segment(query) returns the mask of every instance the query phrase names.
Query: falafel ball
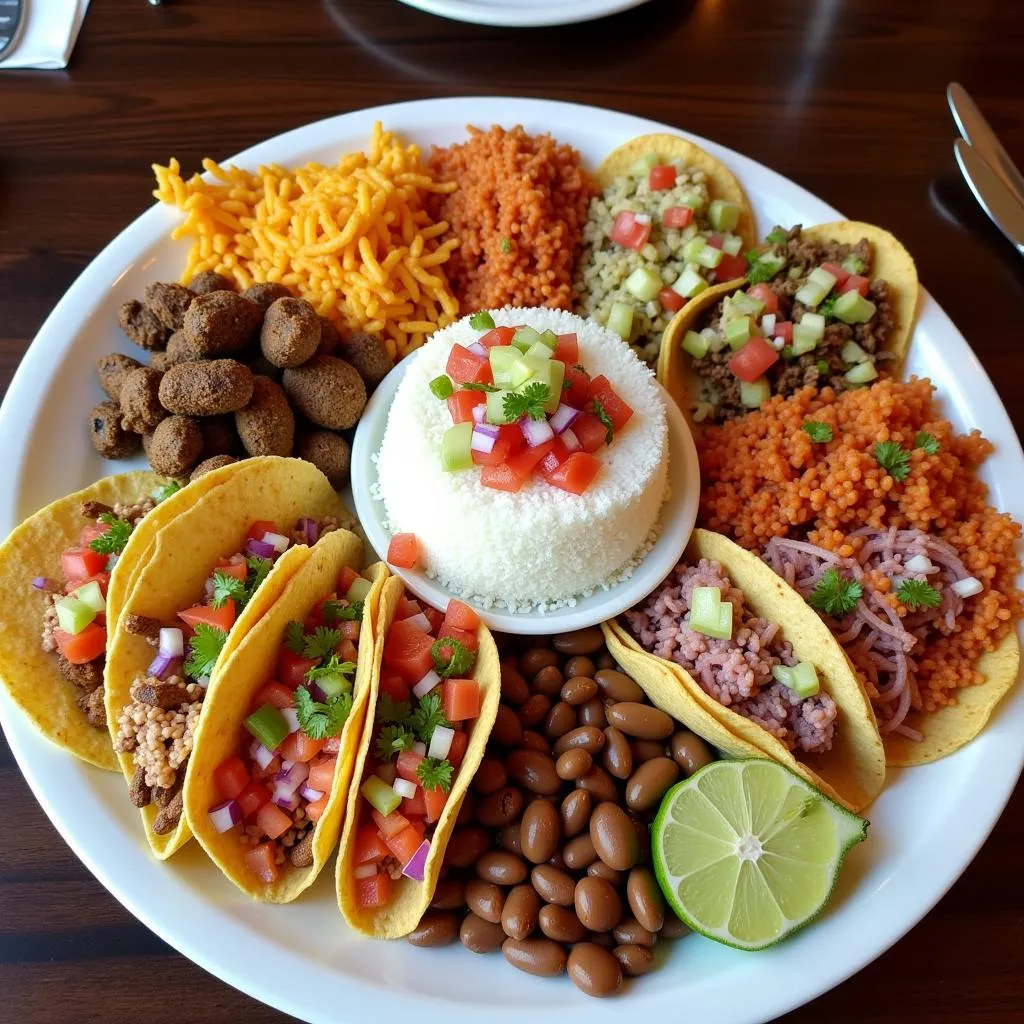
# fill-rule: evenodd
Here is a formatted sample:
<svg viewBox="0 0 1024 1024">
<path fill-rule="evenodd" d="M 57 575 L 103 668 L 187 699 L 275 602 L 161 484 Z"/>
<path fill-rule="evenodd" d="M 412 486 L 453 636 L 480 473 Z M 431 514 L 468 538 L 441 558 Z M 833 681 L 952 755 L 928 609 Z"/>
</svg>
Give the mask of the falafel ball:
<svg viewBox="0 0 1024 1024">
<path fill-rule="evenodd" d="M 351 450 L 349 443 L 342 435 L 326 430 L 312 430 L 300 433 L 295 452 L 296 456 L 312 463 L 326 476 L 336 489 L 346 485 L 349 477 Z"/>
<path fill-rule="evenodd" d="M 321 336 L 317 354 L 337 355 L 342 342 L 341 336 L 335 324 L 330 320 L 322 316 L 319 319 L 321 327 Z"/>
<path fill-rule="evenodd" d="M 202 435 L 197 420 L 188 417 L 174 415 L 166 418 L 156 427 L 150 442 L 148 454 L 150 463 L 154 471 L 162 475 L 173 477 L 181 476 L 187 473 L 198 460 L 202 449 Z"/>
<path fill-rule="evenodd" d="M 163 325 L 173 331 L 177 331 L 182 328 L 185 314 L 195 295 L 191 290 L 179 284 L 155 282 L 149 285 L 145 291 L 145 305 L 153 312 Z"/>
<path fill-rule="evenodd" d="M 139 367 L 128 372 L 123 376 L 120 390 L 121 426 L 125 430 L 140 434 L 152 431 L 169 413 L 162 404 L 159 395 L 163 373 L 150 367 Z"/>
<path fill-rule="evenodd" d="M 253 388 L 252 375 L 248 367 L 234 359 L 217 359 L 178 363 L 165 372 L 159 387 L 159 399 L 166 411 L 182 415 L 209 416 L 235 411 L 245 406 L 251 400 Z"/>
<path fill-rule="evenodd" d="M 165 348 L 170 331 L 149 308 L 136 300 L 123 303 L 119 310 L 118 321 L 121 328 L 130 340 L 142 348 L 151 351 L 161 351 Z"/>
<path fill-rule="evenodd" d="M 218 455 L 204 460 L 196 465 L 192 471 L 189 478 L 190 482 L 194 481 L 207 473 L 212 471 L 234 463 L 238 460 L 229 455 Z"/>
<path fill-rule="evenodd" d="M 234 282 L 222 275 L 213 271 L 203 271 L 190 281 L 188 287 L 195 295 L 206 294 L 216 291 L 231 291 L 235 290 Z"/>
<path fill-rule="evenodd" d="M 197 357 L 213 357 L 233 354 L 242 350 L 251 342 L 259 329 L 263 313 L 256 304 L 231 291 L 216 291 L 194 297 L 185 315 L 183 329 L 186 339 Z"/>
<path fill-rule="evenodd" d="M 201 359 L 203 355 L 191 345 L 183 329 L 172 333 L 168 340 L 166 352 L 172 363 Z"/>
<path fill-rule="evenodd" d="M 234 453 L 238 449 L 239 440 L 234 421 L 234 417 L 230 414 L 204 417 L 199 420 L 199 424 L 203 439 L 202 459 L 207 459 L 214 456 Z"/>
<path fill-rule="evenodd" d="M 243 297 L 253 302 L 260 307 L 262 313 L 265 314 L 270 305 L 278 299 L 292 297 L 292 292 L 285 286 L 279 283 L 266 282 L 254 284 L 241 293 Z"/>
<path fill-rule="evenodd" d="M 235 413 L 235 425 L 245 450 L 252 456 L 276 455 L 290 457 L 294 441 L 295 418 L 285 393 L 278 384 L 265 376 L 253 376 L 253 391 L 249 404 Z"/>
<path fill-rule="evenodd" d="M 379 336 L 361 332 L 355 332 L 343 341 L 337 355 L 354 366 L 367 385 L 368 390 L 372 391 L 384 378 L 394 365 Z"/>
<path fill-rule="evenodd" d="M 275 300 L 266 311 L 260 334 L 260 345 L 263 356 L 276 366 L 287 368 L 299 366 L 311 358 L 317 350 L 321 337 L 320 320 L 311 304 L 302 299 L 288 297 Z"/>
<path fill-rule="evenodd" d="M 150 367 L 162 373 L 175 364 L 175 360 L 169 356 L 166 351 L 153 353 L 149 363 Z"/>
<path fill-rule="evenodd" d="M 140 441 L 138 435 L 124 430 L 121 425 L 121 409 L 115 401 L 107 400 L 96 405 L 90 412 L 88 423 L 90 440 L 97 453 L 104 458 L 117 459 L 126 457 L 137 451 Z"/>
<path fill-rule="evenodd" d="M 119 403 L 121 385 L 125 374 L 142 366 L 141 362 L 120 353 L 112 352 L 98 360 L 96 364 L 97 375 L 102 389 L 111 401 Z"/>
<path fill-rule="evenodd" d="M 367 401 L 366 387 L 358 372 L 348 363 L 333 356 L 317 355 L 300 367 L 285 369 L 283 376 L 283 387 L 296 410 L 318 426 L 339 430 L 348 429 L 357 423 Z"/>
</svg>

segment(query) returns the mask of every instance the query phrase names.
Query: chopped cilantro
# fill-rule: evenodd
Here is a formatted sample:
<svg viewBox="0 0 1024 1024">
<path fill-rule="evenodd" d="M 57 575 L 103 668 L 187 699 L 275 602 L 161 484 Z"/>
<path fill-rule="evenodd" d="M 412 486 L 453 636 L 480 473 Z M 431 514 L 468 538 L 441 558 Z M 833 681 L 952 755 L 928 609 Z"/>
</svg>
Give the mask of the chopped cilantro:
<svg viewBox="0 0 1024 1024">
<path fill-rule="evenodd" d="M 816 369 L 820 375 L 826 375 L 829 371 L 829 363 L 823 359 L 819 359 L 816 363 Z"/>
<path fill-rule="evenodd" d="M 157 504 L 162 502 L 181 489 L 181 485 L 173 479 L 152 492 L 151 496 Z"/>
<path fill-rule="evenodd" d="M 233 599 L 238 607 L 243 605 L 247 597 L 246 584 L 238 578 L 226 573 L 220 569 L 215 569 L 213 577 L 213 592 L 210 601 L 211 606 L 215 608 L 222 608 L 228 599 Z"/>
<path fill-rule="evenodd" d="M 817 610 L 835 617 L 840 617 L 850 613 L 862 596 L 862 587 L 859 582 L 843 578 L 835 567 L 826 570 L 808 598 L 808 603 Z"/>
<path fill-rule="evenodd" d="M 312 683 L 322 678 L 332 678 L 339 677 L 351 688 L 351 681 L 350 676 L 356 671 L 356 663 L 349 661 L 341 662 L 336 654 L 331 654 L 323 664 L 313 667 L 306 672 L 304 677 L 307 681 Z"/>
<path fill-rule="evenodd" d="M 833 433 L 832 428 L 829 424 L 818 421 L 807 420 L 803 424 L 802 429 L 811 439 L 814 443 L 826 443 L 833 440 Z"/>
<path fill-rule="evenodd" d="M 126 521 L 117 517 L 110 512 L 104 512 L 98 517 L 98 521 L 108 526 L 107 532 L 94 538 L 89 545 L 94 552 L 101 554 L 111 554 L 120 553 L 124 548 L 133 530 L 132 525 Z"/>
<path fill-rule="evenodd" d="M 926 432 L 922 431 L 916 435 L 914 442 L 914 447 L 922 449 L 927 455 L 934 455 L 938 453 L 940 449 L 940 443 L 934 436 Z"/>
<path fill-rule="evenodd" d="M 353 699 L 350 693 L 339 694 L 325 703 L 315 701 L 305 686 L 295 690 L 295 709 L 301 730 L 313 740 L 322 740 L 341 733 L 352 709 Z"/>
<path fill-rule="evenodd" d="M 834 310 L 835 304 L 839 296 L 834 290 L 818 305 L 815 311 L 827 319 L 837 319 Z"/>
<path fill-rule="evenodd" d="M 247 570 L 246 587 L 249 600 L 266 578 L 273 566 L 272 560 L 257 556 L 247 556 L 246 561 Z"/>
<path fill-rule="evenodd" d="M 306 658 L 321 660 L 332 655 L 342 639 L 340 631 L 323 626 L 317 626 L 313 633 L 305 635 L 302 655 Z"/>
<path fill-rule="evenodd" d="M 434 790 L 438 789 L 447 794 L 451 788 L 453 772 L 453 766 L 448 760 L 425 757 L 416 768 L 416 774 L 420 781 L 424 790 Z"/>
<path fill-rule="evenodd" d="M 550 386 L 539 381 L 534 381 L 520 391 L 510 391 L 503 398 L 503 411 L 506 419 L 512 424 L 525 416 L 537 422 L 546 418 L 545 407 L 551 396 Z"/>
<path fill-rule="evenodd" d="M 877 463 L 894 479 L 900 482 L 905 481 L 909 474 L 910 466 L 910 453 L 904 450 L 899 443 L 891 441 L 877 442 L 874 447 L 874 455 Z"/>
<path fill-rule="evenodd" d="M 496 386 L 477 382 L 467 382 L 460 385 L 461 389 L 486 393 L 496 393 L 501 389 Z"/>
<path fill-rule="evenodd" d="M 591 403 L 593 413 L 605 428 L 606 432 L 605 441 L 606 445 L 611 445 L 614 438 L 615 430 L 613 422 L 602 404 L 598 399 L 594 398 Z"/>
<path fill-rule="evenodd" d="M 363 610 L 363 601 L 358 601 L 352 604 L 348 604 L 342 601 L 333 599 L 325 602 L 320 610 L 326 623 L 332 625 L 342 621 L 361 621 Z"/>
<path fill-rule="evenodd" d="M 495 328 L 495 322 L 492 315 L 487 310 L 482 310 L 475 313 L 470 316 L 470 326 L 477 330 L 490 330 Z"/>
<path fill-rule="evenodd" d="M 415 741 L 415 737 L 410 729 L 405 725 L 393 723 L 383 725 L 379 731 L 375 744 L 375 754 L 379 760 L 385 762 L 390 760 L 395 754 L 410 750 Z"/>
<path fill-rule="evenodd" d="M 796 356 L 792 345 L 785 345 L 781 351 L 781 355 L 783 359 L 789 361 L 793 360 Z"/>
<path fill-rule="evenodd" d="M 462 675 L 471 670 L 476 659 L 475 654 L 454 637 L 446 636 L 436 639 L 431 647 L 431 654 L 435 668 L 439 675 L 445 678 Z"/>
<path fill-rule="evenodd" d="M 388 693 L 383 693 L 378 698 L 376 714 L 379 721 L 386 723 L 403 723 L 407 722 L 411 714 L 409 701 L 396 701 Z"/>
<path fill-rule="evenodd" d="M 511 251 L 511 242 L 507 237 L 503 237 L 500 242 L 500 249 L 503 254 L 509 254 Z"/>
<path fill-rule="evenodd" d="M 290 651 L 297 655 L 302 656 L 305 649 L 305 634 L 303 624 L 298 621 L 292 621 L 287 624 L 285 634 L 285 644 Z"/>
<path fill-rule="evenodd" d="M 788 239 L 786 232 L 780 227 L 775 227 L 766 237 L 766 241 L 774 245 L 785 245 Z"/>
<path fill-rule="evenodd" d="M 441 703 L 441 694 L 435 690 L 421 698 L 417 709 L 410 715 L 409 724 L 421 741 L 429 745 L 434 729 L 438 726 L 450 727 L 451 724 L 444 714 Z"/>
<path fill-rule="evenodd" d="M 223 648 L 227 638 L 227 632 L 217 627 L 204 623 L 197 623 L 193 635 L 189 640 L 189 656 L 184 666 L 185 673 L 193 679 L 211 676 L 217 659 Z"/>
<path fill-rule="evenodd" d="M 896 590 L 897 597 L 906 607 L 912 610 L 923 608 L 937 608 L 941 603 L 941 592 L 926 581 L 911 578 L 904 581 Z"/>
</svg>

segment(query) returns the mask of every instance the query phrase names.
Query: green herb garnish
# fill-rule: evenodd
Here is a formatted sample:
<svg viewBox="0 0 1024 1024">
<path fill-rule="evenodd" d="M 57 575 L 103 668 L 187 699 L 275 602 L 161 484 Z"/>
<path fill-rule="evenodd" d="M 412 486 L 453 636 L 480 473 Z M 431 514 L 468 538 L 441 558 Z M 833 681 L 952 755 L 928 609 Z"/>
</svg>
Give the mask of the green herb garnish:
<svg viewBox="0 0 1024 1024">
<path fill-rule="evenodd" d="M 808 420 L 803 423 L 802 429 L 811 439 L 814 443 L 826 443 L 833 441 L 833 431 L 829 424 L 817 421 Z"/>
<path fill-rule="evenodd" d="M 318 626 L 311 635 L 307 634 L 305 638 L 303 655 L 307 658 L 313 658 L 321 660 L 332 655 L 342 639 L 340 631 L 323 626 Z"/>
<path fill-rule="evenodd" d="M 411 709 L 408 701 L 396 701 L 388 693 L 383 693 L 378 697 L 376 713 L 379 721 L 386 723 L 407 723 L 411 714 Z"/>
<path fill-rule="evenodd" d="M 822 375 L 829 373 L 829 365 L 827 361 L 823 359 L 819 359 L 816 363 L 816 368 L 819 374 Z"/>
<path fill-rule="evenodd" d="M 463 675 L 470 670 L 475 662 L 476 655 L 457 639 L 446 635 L 435 640 L 431 647 L 431 654 L 437 673 L 444 678 Z"/>
<path fill-rule="evenodd" d="M 796 358 L 792 345 L 785 345 L 781 351 L 781 357 L 785 360 L 790 361 Z"/>
<path fill-rule="evenodd" d="M 273 565 L 270 559 L 257 556 L 246 556 L 247 574 L 246 587 L 248 593 L 247 602 L 267 577 Z"/>
<path fill-rule="evenodd" d="M 363 602 L 359 601 L 349 604 L 339 600 L 333 599 L 327 601 L 322 605 L 321 612 L 325 621 L 330 625 L 343 621 L 361 621 L 363 612 Z"/>
<path fill-rule="evenodd" d="M 834 290 L 817 306 L 816 312 L 828 319 L 836 319 L 834 308 L 839 296 Z"/>
<path fill-rule="evenodd" d="M 312 739 L 321 740 L 341 733 L 352 709 L 353 701 L 351 693 L 339 694 L 325 703 L 315 701 L 305 686 L 295 690 L 295 709 L 301 730 Z"/>
<path fill-rule="evenodd" d="M 451 723 L 446 717 L 442 708 L 441 695 L 437 692 L 431 692 L 421 698 L 418 708 L 410 715 L 409 724 L 421 741 L 429 745 L 434 729 L 439 726 L 450 727 Z"/>
<path fill-rule="evenodd" d="M 305 634 L 303 624 L 298 621 L 292 621 L 287 624 L 285 634 L 285 644 L 291 652 L 302 657 L 305 649 Z"/>
<path fill-rule="evenodd" d="M 133 528 L 131 524 L 109 512 L 104 512 L 98 517 L 98 521 L 108 526 L 108 530 L 103 534 L 93 539 L 89 546 L 94 552 L 107 555 L 119 553 L 123 550 L 132 532 Z"/>
<path fill-rule="evenodd" d="M 899 482 L 906 480 L 910 469 L 910 453 L 904 450 L 899 443 L 891 441 L 877 442 L 874 447 L 874 455 L 877 463 L 891 476 Z"/>
<path fill-rule="evenodd" d="M 477 330 L 490 330 L 495 328 L 495 322 L 492 315 L 487 310 L 481 310 L 471 315 L 469 321 L 471 327 Z"/>
<path fill-rule="evenodd" d="M 356 671 L 356 663 L 349 661 L 341 662 L 336 654 L 332 654 L 324 663 L 308 670 L 305 674 L 306 681 L 313 683 L 322 678 L 329 678 L 340 677 L 343 682 L 351 686 L 350 676 Z"/>
<path fill-rule="evenodd" d="M 227 640 L 227 632 L 217 627 L 204 623 L 196 623 L 193 636 L 189 640 L 189 656 L 184 666 L 185 673 L 193 679 L 211 676 L 216 662 Z"/>
<path fill-rule="evenodd" d="M 454 393 L 454 387 L 450 378 L 445 374 L 441 374 L 430 381 L 429 387 L 432 394 L 440 400 L 445 400 Z"/>
<path fill-rule="evenodd" d="M 416 768 L 416 774 L 420 781 L 424 790 L 434 790 L 438 789 L 447 794 L 451 788 L 453 772 L 453 766 L 448 760 L 425 757 Z"/>
<path fill-rule="evenodd" d="M 605 428 L 606 432 L 605 443 L 610 446 L 614 438 L 615 430 L 613 422 L 601 402 L 595 398 L 591 403 L 593 413 Z"/>
<path fill-rule="evenodd" d="M 181 489 L 181 485 L 173 480 L 171 480 L 166 483 L 152 492 L 151 496 L 157 504 L 162 502 Z"/>
<path fill-rule="evenodd" d="M 506 237 L 500 240 L 500 249 L 503 254 L 509 254 L 511 251 L 511 241 Z"/>
<path fill-rule="evenodd" d="M 525 416 L 537 422 L 546 418 L 545 407 L 551 397 L 551 391 L 549 386 L 539 381 L 534 381 L 520 391 L 510 391 L 503 398 L 503 411 L 505 418 L 508 422 L 513 423 Z"/>
<path fill-rule="evenodd" d="M 213 576 L 213 592 L 210 603 L 213 608 L 222 608 L 228 599 L 233 599 L 237 605 L 243 605 L 247 597 L 246 586 L 245 582 L 219 569 L 215 569 Z"/>
<path fill-rule="evenodd" d="M 850 613 L 862 596 L 862 587 L 859 582 L 842 577 L 837 568 L 829 568 L 823 574 L 820 580 L 808 598 L 808 603 L 817 610 L 835 617 L 840 617 Z"/>
<path fill-rule="evenodd" d="M 788 237 L 785 231 L 779 227 L 775 227 L 766 237 L 766 241 L 772 244 L 777 245 L 787 244 Z"/>
<path fill-rule="evenodd" d="M 502 389 L 496 386 L 477 382 L 467 382 L 460 385 L 461 389 L 486 393 L 495 393 Z"/>
<path fill-rule="evenodd" d="M 906 607 L 912 610 L 923 608 L 937 608 L 941 603 L 941 595 L 940 591 L 924 580 L 912 579 L 906 579 L 896 590 L 897 597 Z"/>
<path fill-rule="evenodd" d="M 409 751 L 415 741 L 415 737 L 410 729 L 404 725 L 392 723 L 383 725 L 378 734 L 375 744 L 375 752 L 379 761 L 387 762 L 397 753 Z"/>
<path fill-rule="evenodd" d="M 926 432 L 922 431 L 916 435 L 914 442 L 914 447 L 921 449 L 928 455 L 934 455 L 938 453 L 940 449 L 940 443 L 934 436 Z"/>
</svg>

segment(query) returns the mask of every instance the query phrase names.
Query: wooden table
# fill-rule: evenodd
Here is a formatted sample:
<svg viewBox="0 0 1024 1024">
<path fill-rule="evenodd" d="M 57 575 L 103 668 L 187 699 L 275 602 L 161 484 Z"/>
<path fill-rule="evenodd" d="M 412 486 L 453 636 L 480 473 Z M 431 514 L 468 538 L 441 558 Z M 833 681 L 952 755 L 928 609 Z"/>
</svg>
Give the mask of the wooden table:
<svg viewBox="0 0 1024 1024">
<path fill-rule="evenodd" d="M 42 320 L 91 257 L 150 203 L 150 163 L 175 154 L 190 169 L 206 154 L 222 158 L 269 136 L 322 117 L 384 102 L 460 94 L 529 95 L 598 104 L 681 126 L 735 148 L 780 171 L 854 217 L 886 225 L 914 252 L 922 280 L 967 335 L 1019 426 L 1024 422 L 1020 314 L 1024 307 L 1024 266 L 975 205 L 954 168 L 944 87 L 958 79 L 973 92 L 1011 153 L 1024 164 L 1024 83 L 1019 72 L 1024 17 L 1012 2 L 933 0 L 927 5 L 895 0 L 818 1 L 662 0 L 592 25 L 525 31 L 489 29 L 435 19 L 391 1 L 179 0 L 154 9 L 141 0 L 93 0 L 68 72 L 0 71 L 0 384 L 5 385 Z M 38 1022 L 260 1022 L 286 1019 L 219 982 L 166 946 L 120 907 L 75 859 L 31 797 L 6 745 L 0 742 L 0 1019 Z M 927 919 L 863 973 L 785 1020 L 794 1023 L 871 1020 L 881 1024 L 1003 1023 L 1024 1016 L 1024 893 L 1020 871 L 1024 832 L 1024 791 L 1021 787 L 975 863 Z"/>
</svg>

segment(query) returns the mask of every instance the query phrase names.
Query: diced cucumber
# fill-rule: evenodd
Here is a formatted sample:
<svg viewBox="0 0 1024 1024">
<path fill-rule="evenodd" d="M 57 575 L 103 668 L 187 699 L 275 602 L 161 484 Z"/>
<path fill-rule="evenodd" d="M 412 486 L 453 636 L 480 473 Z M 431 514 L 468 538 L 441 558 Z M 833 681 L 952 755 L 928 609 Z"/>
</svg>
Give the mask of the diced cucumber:
<svg viewBox="0 0 1024 1024">
<path fill-rule="evenodd" d="M 558 343 L 558 338 L 554 331 L 547 329 L 541 333 L 541 341 L 550 349 L 554 351 Z"/>
<path fill-rule="evenodd" d="M 732 634 L 732 603 L 721 600 L 721 591 L 716 587 L 695 587 L 692 592 L 689 625 L 695 631 L 707 636 L 720 639 L 729 639 Z"/>
<path fill-rule="evenodd" d="M 686 332 L 681 344 L 683 350 L 695 358 L 701 358 L 707 355 L 710 341 L 701 334 L 691 330 Z"/>
<path fill-rule="evenodd" d="M 512 367 L 520 357 L 521 353 L 518 348 L 511 346 L 497 346 L 490 349 L 488 355 L 494 381 L 499 387 L 511 385 L 511 373 Z"/>
<path fill-rule="evenodd" d="M 329 699 L 351 691 L 352 687 L 352 682 L 339 673 L 334 674 L 324 675 L 316 677 L 316 683 Z"/>
<path fill-rule="evenodd" d="M 728 234 L 724 236 L 722 244 L 722 251 L 729 255 L 735 256 L 739 255 L 742 250 L 743 245 L 743 241 L 741 237 L 737 235 Z"/>
<path fill-rule="evenodd" d="M 506 416 L 504 409 L 504 400 L 511 390 L 499 390 L 501 391 L 487 393 L 486 398 L 486 418 L 489 423 L 496 425 L 503 425 L 512 421 Z"/>
<path fill-rule="evenodd" d="M 815 666 L 809 662 L 799 662 L 792 670 L 792 683 L 789 687 L 802 698 L 813 696 L 819 692 L 820 688 L 819 680 Z"/>
<path fill-rule="evenodd" d="M 766 305 L 760 300 L 754 298 L 744 291 L 737 291 L 731 296 L 730 309 L 736 312 L 738 315 L 760 317 Z"/>
<path fill-rule="evenodd" d="M 360 576 L 353 581 L 345 596 L 345 600 L 350 604 L 354 604 L 360 601 L 364 601 L 372 588 L 372 583 L 368 580 Z"/>
<path fill-rule="evenodd" d="M 851 274 L 862 275 L 865 269 L 865 263 L 858 257 L 852 254 L 842 259 L 841 264 L 842 268 Z"/>
<path fill-rule="evenodd" d="M 554 351 L 543 342 L 539 342 L 530 348 L 526 354 L 527 359 L 531 359 L 545 361 L 550 359 Z"/>
<path fill-rule="evenodd" d="M 365 779 L 359 791 L 375 810 L 382 815 L 386 816 L 397 810 L 403 798 L 389 785 L 375 775 L 370 775 Z"/>
<path fill-rule="evenodd" d="M 729 320 L 725 325 L 724 331 L 726 340 L 731 348 L 738 349 L 751 338 L 751 321 L 749 317 L 745 316 Z"/>
<path fill-rule="evenodd" d="M 616 302 L 612 304 L 608 317 L 607 327 L 624 339 L 628 341 L 631 335 L 633 316 L 633 310 L 627 303 Z"/>
<path fill-rule="evenodd" d="M 785 267 L 786 259 L 784 255 L 769 251 L 759 254 L 750 270 L 755 271 L 760 279 L 770 279 L 774 277 Z"/>
<path fill-rule="evenodd" d="M 772 667 L 772 677 L 784 686 L 790 689 L 794 689 L 793 684 L 793 667 L 780 664 Z"/>
<path fill-rule="evenodd" d="M 517 330 L 512 339 L 512 345 L 524 352 L 541 340 L 541 334 L 534 329 L 528 326 L 524 326 Z"/>
<path fill-rule="evenodd" d="M 860 295 L 856 290 L 851 290 L 838 297 L 834 304 L 833 311 L 836 318 L 848 324 L 863 323 L 871 319 L 877 310 L 874 303 Z"/>
<path fill-rule="evenodd" d="M 685 262 L 697 262 L 698 257 L 706 245 L 706 240 L 702 235 L 698 235 L 685 242 L 683 248 L 683 257 Z"/>
<path fill-rule="evenodd" d="M 823 339 L 826 326 L 826 321 L 823 315 L 815 313 L 805 312 L 802 316 L 800 322 L 809 330 L 814 331 L 818 340 Z"/>
<path fill-rule="evenodd" d="M 74 635 L 79 633 L 96 618 L 97 612 L 88 604 L 70 595 L 53 601 L 58 621 L 59 628 L 66 633 Z"/>
<path fill-rule="evenodd" d="M 805 283 L 799 288 L 795 294 L 795 299 L 807 307 L 814 308 L 822 302 L 831 290 L 831 287 L 825 287 L 822 283 L 815 282 L 810 276 Z"/>
<path fill-rule="evenodd" d="M 708 288 L 708 283 L 692 268 L 687 267 L 672 286 L 673 290 L 685 298 L 692 298 Z"/>
<path fill-rule="evenodd" d="M 739 218 L 740 210 L 737 204 L 723 200 L 713 200 L 710 204 L 708 212 L 709 221 L 716 231 L 725 232 L 731 232 L 736 228 Z"/>
<path fill-rule="evenodd" d="M 73 591 L 70 596 L 86 604 L 98 614 L 105 611 L 105 600 L 98 581 L 90 580 Z"/>
<path fill-rule="evenodd" d="M 652 167 L 658 165 L 659 161 L 658 156 L 653 153 L 647 153 L 636 160 L 630 168 L 630 175 L 639 178 L 643 178 L 648 175 Z"/>
<path fill-rule="evenodd" d="M 447 472 L 454 472 L 472 468 L 474 464 L 471 453 L 471 439 L 473 427 L 472 421 L 453 425 L 445 433 L 442 440 L 442 450 L 441 457 L 443 470 Z"/>
<path fill-rule="evenodd" d="M 808 281 L 820 287 L 824 288 L 826 296 L 834 288 L 837 280 L 835 276 L 821 267 L 812 270 L 808 277 Z"/>
<path fill-rule="evenodd" d="M 562 401 L 562 386 L 565 374 L 565 363 L 555 359 L 549 359 L 547 363 L 548 367 L 548 378 L 546 382 L 550 389 L 550 396 L 544 407 L 546 413 L 552 416 Z"/>
<path fill-rule="evenodd" d="M 841 357 L 846 364 L 859 364 L 871 360 L 871 356 L 859 345 L 852 340 L 845 343 L 840 353 Z"/>
<path fill-rule="evenodd" d="M 662 281 L 658 274 L 645 267 L 639 267 L 629 275 L 624 284 L 625 289 L 641 301 L 646 302 L 653 300 L 657 295 L 662 286 Z"/>
<path fill-rule="evenodd" d="M 270 751 L 274 751 L 282 743 L 289 733 L 288 723 L 279 709 L 267 701 L 244 720 L 244 725 L 253 737 Z"/>
<path fill-rule="evenodd" d="M 762 377 L 750 383 L 740 380 L 740 398 L 741 404 L 748 408 L 758 408 L 771 397 L 770 386 L 766 378 Z"/>
<path fill-rule="evenodd" d="M 508 374 L 508 384 L 513 388 L 518 387 L 533 377 L 533 369 L 526 356 L 521 354 L 517 360 L 512 364 Z"/>
<path fill-rule="evenodd" d="M 447 375 L 442 374 L 431 380 L 429 386 L 433 395 L 440 400 L 445 400 L 453 394 L 454 388 L 452 381 Z"/>
<path fill-rule="evenodd" d="M 874 363 L 870 361 L 856 364 L 844 374 L 844 379 L 850 384 L 855 386 L 866 384 L 877 378 L 878 374 Z"/>
<path fill-rule="evenodd" d="M 816 326 L 806 325 L 802 321 L 794 324 L 793 329 L 792 351 L 794 356 L 799 356 L 811 351 L 816 347 L 821 338 Z"/>
<path fill-rule="evenodd" d="M 696 262 L 702 266 L 711 269 L 716 268 L 721 262 L 724 255 L 723 250 L 705 244 L 697 255 Z"/>
</svg>

